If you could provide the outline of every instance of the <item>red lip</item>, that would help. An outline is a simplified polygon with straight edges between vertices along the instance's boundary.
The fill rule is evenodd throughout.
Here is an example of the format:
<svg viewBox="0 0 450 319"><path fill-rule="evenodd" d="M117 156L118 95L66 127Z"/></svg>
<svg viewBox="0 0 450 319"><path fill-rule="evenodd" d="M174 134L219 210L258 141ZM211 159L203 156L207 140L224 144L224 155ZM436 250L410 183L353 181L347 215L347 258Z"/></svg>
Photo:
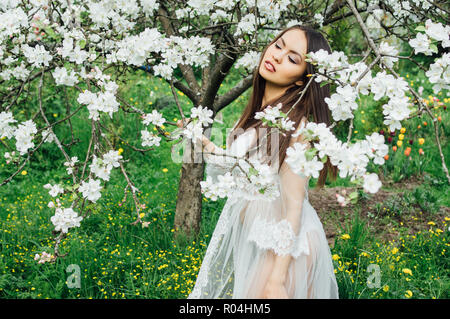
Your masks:
<svg viewBox="0 0 450 319"><path fill-rule="evenodd" d="M276 70L275 66L272 64L274 63L272 63L268 60L267 59L264 63L270 64L272 66L273 70L274 73Z"/></svg>

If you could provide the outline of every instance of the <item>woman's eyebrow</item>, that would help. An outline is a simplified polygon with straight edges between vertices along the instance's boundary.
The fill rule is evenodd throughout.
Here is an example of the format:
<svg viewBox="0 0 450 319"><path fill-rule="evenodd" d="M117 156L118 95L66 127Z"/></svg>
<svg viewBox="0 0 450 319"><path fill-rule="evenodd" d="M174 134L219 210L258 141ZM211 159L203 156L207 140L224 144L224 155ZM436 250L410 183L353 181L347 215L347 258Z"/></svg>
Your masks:
<svg viewBox="0 0 450 319"><path fill-rule="evenodd" d="M296 51L291 49L290 52L292 52L300 56L301 58L302 56L302 55ZM286 46L285 43L284 39L281 37L280 38L283 44L283 46Z"/></svg>

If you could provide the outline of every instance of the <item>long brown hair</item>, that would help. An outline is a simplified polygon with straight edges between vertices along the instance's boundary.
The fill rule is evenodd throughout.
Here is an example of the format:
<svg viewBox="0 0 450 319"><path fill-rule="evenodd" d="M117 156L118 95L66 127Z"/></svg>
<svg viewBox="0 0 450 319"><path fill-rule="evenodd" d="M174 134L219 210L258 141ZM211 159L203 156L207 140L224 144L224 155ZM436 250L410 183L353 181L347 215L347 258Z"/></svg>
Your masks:
<svg viewBox="0 0 450 319"><path fill-rule="evenodd" d="M328 127L330 124L330 112L328 107L324 100L326 97L330 97L330 84L322 86L307 75L316 72L313 64L307 63L306 70L302 77L303 83L301 86L295 85L287 89L281 97L269 101L264 105L262 105L262 100L264 93L266 80L259 73L259 68L264 57L266 50L286 32L292 29L299 29L304 31L307 39L307 53L317 51L322 48L331 54L331 49L327 41L321 33L307 26L299 25L295 25L285 29L271 41L263 51L262 51L258 65L254 72L253 81L253 89L248 103L235 127L229 136L229 141L236 138L244 131L250 128L256 129L257 135L257 141L261 140L259 132L263 131L267 132L267 136L268 154L271 154L270 147L271 143L272 129L263 124L261 120L254 118L256 112L262 111L268 105L274 106L282 102L281 112L287 113L297 101L302 90L307 86L308 82L312 80L302 98L300 102L296 104L295 108L288 114L288 118L295 123L295 127L298 127L302 118L305 117L309 122L312 115L312 121L319 123L325 123ZM274 156L279 156L279 170L285 158L290 139L294 131L291 131L284 134L278 134L279 150L275 150ZM337 171L337 167L332 165L328 158L319 176L317 186L324 187L328 172L330 169L332 179L336 181ZM245 156L249 157L248 152ZM272 162L273 156L269 163Z"/></svg>

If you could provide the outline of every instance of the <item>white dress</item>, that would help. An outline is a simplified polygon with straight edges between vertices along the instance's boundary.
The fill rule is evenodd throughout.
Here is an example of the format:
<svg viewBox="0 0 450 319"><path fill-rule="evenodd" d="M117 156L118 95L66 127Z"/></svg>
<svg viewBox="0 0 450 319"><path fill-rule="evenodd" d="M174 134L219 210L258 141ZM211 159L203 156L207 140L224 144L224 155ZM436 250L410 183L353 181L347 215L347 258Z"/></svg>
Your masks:
<svg viewBox="0 0 450 319"><path fill-rule="evenodd" d="M187 299L230 299L262 298L262 293L276 257L288 254L292 256L289 266L285 284L289 298L301 299L308 298L318 298L323 299L338 298L338 289L331 254L322 224L315 210L308 201L308 179L294 173L287 164L283 163L280 173L275 175L279 196L273 200L249 200L236 196L230 196L226 202L210 241L199 271L195 286ZM241 154L256 136L256 129L245 131L226 149L233 154ZM206 167L206 175L214 179L230 170L230 166L217 164L208 160L208 157L205 153ZM216 146L216 151L220 152L220 148Z"/></svg>

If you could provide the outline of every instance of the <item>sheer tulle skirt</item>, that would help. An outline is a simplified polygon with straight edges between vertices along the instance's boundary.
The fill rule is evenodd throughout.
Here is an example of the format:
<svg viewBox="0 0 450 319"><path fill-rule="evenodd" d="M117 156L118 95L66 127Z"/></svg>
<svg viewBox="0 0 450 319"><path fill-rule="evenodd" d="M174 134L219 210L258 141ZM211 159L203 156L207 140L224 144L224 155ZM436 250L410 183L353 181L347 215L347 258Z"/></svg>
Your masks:
<svg viewBox="0 0 450 319"><path fill-rule="evenodd" d="M282 219L276 212L281 212L281 198L268 202L259 200L249 201L238 198L232 197L227 200L210 241L193 290L188 298L196 298L217 299L228 298L251 299L262 298L263 289L271 272L276 254L266 243L271 225ZM286 280L286 287L289 298L319 298L323 299L338 298L338 290L330 251L323 227L314 208L310 204L306 196L303 203L301 218L300 234L296 238L298 256L292 258Z"/></svg>

